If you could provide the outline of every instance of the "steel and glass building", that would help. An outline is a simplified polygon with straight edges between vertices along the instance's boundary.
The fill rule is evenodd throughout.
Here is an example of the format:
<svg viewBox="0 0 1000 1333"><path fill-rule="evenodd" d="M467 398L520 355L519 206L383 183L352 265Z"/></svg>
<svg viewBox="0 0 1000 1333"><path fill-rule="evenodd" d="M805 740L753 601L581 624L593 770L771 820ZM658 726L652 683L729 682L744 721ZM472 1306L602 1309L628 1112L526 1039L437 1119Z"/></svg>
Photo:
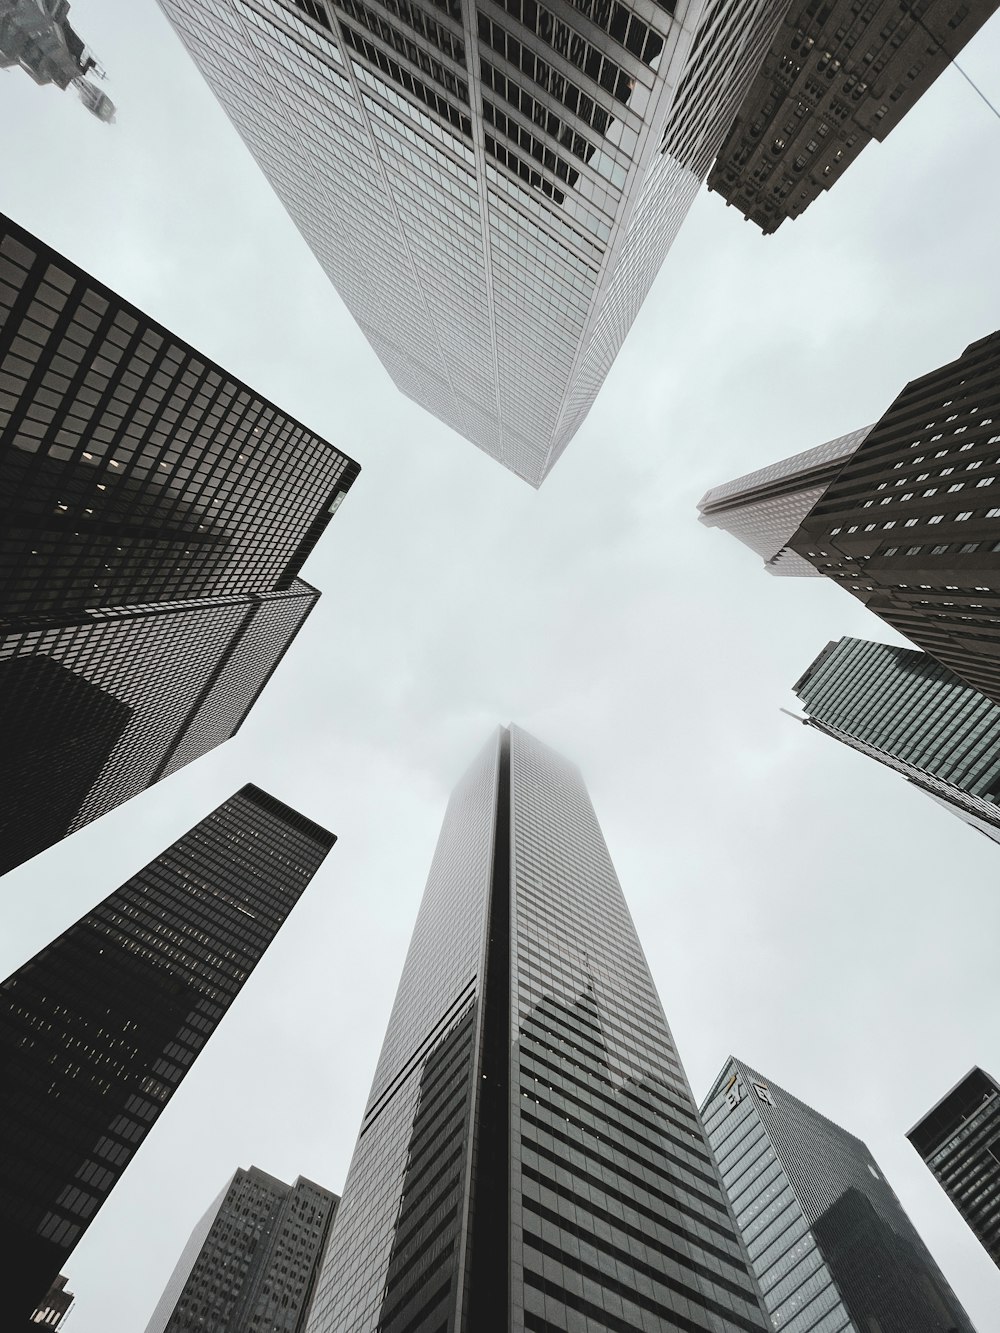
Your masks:
<svg viewBox="0 0 1000 1333"><path fill-rule="evenodd" d="M540 484L586 416L780 21L785 0L585 0L570 5L513 0L161 0L161 6L398 388L532 485Z"/></svg>
<svg viewBox="0 0 1000 1333"><path fill-rule="evenodd" d="M228 738L242 722L319 597L299 571L359 472L357 464L14 223L0 217L0 729L7 740L0 819L0 873L18 864Z"/></svg>
<svg viewBox="0 0 1000 1333"><path fill-rule="evenodd" d="M253 1166L237 1171L197 1225L146 1328L146 1333L184 1333L197 1328L215 1333L302 1333L320 1261L339 1199L335 1194L301 1176L290 1186Z"/></svg>
<svg viewBox="0 0 1000 1333"><path fill-rule="evenodd" d="M870 141L882 142L997 8L997 0L926 0L918 6L903 0L792 0L767 54L732 123L707 183L766 233L774 232L784 220L797 218L823 192L830 189Z"/></svg>
<svg viewBox="0 0 1000 1333"><path fill-rule="evenodd" d="M63 1326L66 1316L74 1305L75 1295L67 1289L67 1278L61 1274L52 1285L42 1302L33 1313L30 1324L43 1329L54 1330Z"/></svg>
<svg viewBox="0 0 1000 1333"><path fill-rule="evenodd" d="M767 1327L692 1098L580 771L513 725L493 735L450 799L308 1325L308 1333L490 1333L607 1330L611 1333L750 1333Z"/></svg>
<svg viewBox="0 0 1000 1333"><path fill-rule="evenodd" d="M1000 1268L1000 1084L982 1069L975 1067L930 1110L906 1136L934 1175L995 1264Z"/></svg>
<svg viewBox="0 0 1000 1333"><path fill-rule="evenodd" d="M835 438L819 446L709 490L698 504L699 520L704 526L722 528L763 557L767 573L782 576L819 576L819 570L789 549L788 542L842 467L862 442L871 426Z"/></svg>
<svg viewBox="0 0 1000 1333"><path fill-rule="evenodd" d="M970 687L927 654L914 650L847 637L828 644L793 687L805 711L807 725L894 769L980 831L1000 842L1000 706Z"/></svg>
<svg viewBox="0 0 1000 1333"><path fill-rule="evenodd" d="M864 1143L735 1058L730 1058L707 1095L700 1113L741 1232L775 1333L974 1333L974 1328Z"/></svg>
<svg viewBox="0 0 1000 1333"><path fill-rule="evenodd" d="M28 1319L267 948L335 841L332 834L256 787L246 785L2 983L0 997L0 1248L6 1263L5 1308L10 1317Z"/></svg>

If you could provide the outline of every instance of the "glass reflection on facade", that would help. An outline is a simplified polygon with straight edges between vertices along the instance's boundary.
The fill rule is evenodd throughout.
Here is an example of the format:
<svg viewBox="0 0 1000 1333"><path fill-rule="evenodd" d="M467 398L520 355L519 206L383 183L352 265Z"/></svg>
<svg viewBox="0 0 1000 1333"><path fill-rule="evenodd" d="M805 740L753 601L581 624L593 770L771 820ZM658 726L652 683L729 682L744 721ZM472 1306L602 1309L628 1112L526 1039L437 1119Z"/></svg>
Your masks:
<svg viewBox="0 0 1000 1333"><path fill-rule="evenodd" d="M1000 1268L1000 1084L982 1069L974 1067L906 1136L935 1176L996 1265Z"/></svg>
<svg viewBox="0 0 1000 1333"><path fill-rule="evenodd" d="M339 1197L300 1176L291 1187L253 1166L238 1170L195 1229L146 1328L146 1333L186 1333L194 1328L211 1333L302 1333L317 1270Z"/></svg>
<svg viewBox="0 0 1000 1333"><path fill-rule="evenodd" d="M788 1333L974 1333L973 1327L864 1143L737 1060L730 1058L707 1096L700 1112L774 1330Z"/></svg>
<svg viewBox="0 0 1000 1333"><path fill-rule="evenodd" d="M27 1320L331 848L335 836L256 787L247 784L0 985L0 1182L0 1246L9 1270L4 1289L6 1311Z"/></svg>
<svg viewBox="0 0 1000 1333"><path fill-rule="evenodd" d="M312 1333L510 1333L563 1333L579 1329L620 1333L761 1333L768 1327L693 1102L580 771L513 725L496 733L451 796L307 1329Z"/></svg>
<svg viewBox="0 0 1000 1333"><path fill-rule="evenodd" d="M398 388L527 481L539 485L588 412L781 18L782 0L583 0L555 5L525 0L160 0L160 4Z"/></svg>
<svg viewBox="0 0 1000 1333"><path fill-rule="evenodd" d="M980 831L1000 842L1000 706L970 687L926 653L848 637L829 643L793 688L807 711L807 725L894 769Z"/></svg>

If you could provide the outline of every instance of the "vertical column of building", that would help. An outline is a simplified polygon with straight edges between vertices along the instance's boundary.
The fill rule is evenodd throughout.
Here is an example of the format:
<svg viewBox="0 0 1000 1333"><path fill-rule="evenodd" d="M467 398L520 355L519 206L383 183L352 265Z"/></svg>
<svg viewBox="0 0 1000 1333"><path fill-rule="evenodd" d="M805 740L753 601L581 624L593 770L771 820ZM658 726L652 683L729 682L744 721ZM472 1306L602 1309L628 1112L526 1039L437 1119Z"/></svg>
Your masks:
<svg viewBox="0 0 1000 1333"><path fill-rule="evenodd" d="M9 1260L8 1309L30 1314L265 951L334 842L333 835L259 789L248 784L6 980L0 990L0 1058L7 1073L0 1094L0 1246Z"/></svg>

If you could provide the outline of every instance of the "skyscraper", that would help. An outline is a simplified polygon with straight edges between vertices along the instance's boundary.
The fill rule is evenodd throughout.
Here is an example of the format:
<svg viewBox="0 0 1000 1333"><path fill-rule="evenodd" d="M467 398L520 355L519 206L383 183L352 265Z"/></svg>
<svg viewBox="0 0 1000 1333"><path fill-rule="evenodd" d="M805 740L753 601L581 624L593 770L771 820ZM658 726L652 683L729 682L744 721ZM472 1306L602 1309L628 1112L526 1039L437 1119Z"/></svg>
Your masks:
<svg viewBox="0 0 1000 1333"><path fill-rule="evenodd" d="M210 1328L212 1333L302 1333L319 1265L339 1197L300 1176L291 1187L253 1166L236 1172L195 1229L146 1329L146 1333L182 1333L194 1327Z"/></svg>
<svg viewBox="0 0 1000 1333"><path fill-rule="evenodd" d="M53 84L62 90L74 86L85 107L100 120L106 123L114 120L115 108L113 102L87 75L93 72L103 79L103 71L69 22L69 0L0 0L0 68L21 67L39 85Z"/></svg>
<svg viewBox="0 0 1000 1333"><path fill-rule="evenodd" d="M308 1325L309 1333L537 1332L582 1328L647 1333L748 1332L767 1329L692 1098L579 770L513 725L496 732L455 790L448 806Z"/></svg>
<svg viewBox="0 0 1000 1333"><path fill-rule="evenodd" d="M806 724L891 767L979 830L1000 843L1000 707L922 652L851 638L830 642L793 687L807 713Z"/></svg>
<svg viewBox="0 0 1000 1333"><path fill-rule="evenodd" d="M996 1265L1000 1268L1000 1084L983 1070L975 1067L930 1110L906 1136L935 1176Z"/></svg>
<svg viewBox="0 0 1000 1333"><path fill-rule="evenodd" d="M334 843L334 835L249 783L8 978L0 989L0 1246L8 1273L4 1290L5 1312L26 1322Z"/></svg>
<svg viewBox="0 0 1000 1333"><path fill-rule="evenodd" d="M786 0L723 0L676 5L674 0L586 0L554 7L528 0L173 0L161 0L162 7L398 388L532 485L540 484L586 416L776 29Z"/></svg>
<svg viewBox="0 0 1000 1333"><path fill-rule="evenodd" d="M238 728L320 595L299 577L301 567L358 473L356 464L14 223L0 217L0 716L7 744L0 821L0 871L7 870L226 739Z"/></svg>
<svg viewBox="0 0 1000 1333"><path fill-rule="evenodd" d="M719 523L763 554L771 547L790 574L816 570L839 583L894 628L975 689L1000 702L1000 330L968 346L960 358L908 384L877 423L861 432L832 478L814 476L813 450L709 492L700 503L709 520L724 514L730 503L748 506ZM770 484L781 497L770 507L752 505L759 478L761 494L770 499Z"/></svg>
<svg viewBox="0 0 1000 1333"><path fill-rule="evenodd" d="M863 1142L736 1059L730 1058L704 1100L702 1117L774 1329L796 1333L970 1333L974 1328Z"/></svg>
<svg viewBox="0 0 1000 1333"><path fill-rule="evenodd" d="M722 528L763 557L768 574L784 576L818 576L820 571L788 548L788 542L842 467L865 438L871 426L831 439L824 444L709 490L698 504L700 522L707 526Z"/></svg>
<svg viewBox="0 0 1000 1333"><path fill-rule="evenodd" d="M918 8L905 0L877 0L863 6L852 0L792 0L766 57L733 121L709 178L709 185L766 233L773 233L785 219L798 217L823 191L830 189L872 138L881 143L996 9L998 0L929 0Z"/></svg>

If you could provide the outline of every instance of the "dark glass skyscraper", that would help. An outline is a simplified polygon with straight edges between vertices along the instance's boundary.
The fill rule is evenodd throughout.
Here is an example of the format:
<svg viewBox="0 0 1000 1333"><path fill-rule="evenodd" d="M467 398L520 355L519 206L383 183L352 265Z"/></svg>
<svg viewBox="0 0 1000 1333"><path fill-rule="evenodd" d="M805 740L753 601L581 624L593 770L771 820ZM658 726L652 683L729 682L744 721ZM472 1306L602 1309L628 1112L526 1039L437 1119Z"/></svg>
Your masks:
<svg viewBox="0 0 1000 1333"><path fill-rule="evenodd" d="M996 1265L1000 1268L1000 1084L983 1070L975 1067L935 1105L906 1136L935 1176Z"/></svg>
<svg viewBox="0 0 1000 1333"><path fill-rule="evenodd" d="M774 1329L788 1333L974 1333L973 1327L864 1143L741 1062L730 1057L704 1102L702 1117Z"/></svg>
<svg viewBox="0 0 1000 1333"><path fill-rule="evenodd" d="M494 735L450 798L308 1327L310 1333L510 1333L561 1333L581 1329L614 1333L756 1333L767 1327L693 1101L580 771L513 725Z"/></svg>
<svg viewBox="0 0 1000 1333"><path fill-rule="evenodd" d="M806 712L808 725L891 767L979 830L1000 842L1000 705L971 688L926 653L852 638L829 643L794 686Z"/></svg>
<svg viewBox="0 0 1000 1333"><path fill-rule="evenodd" d="M0 1245L6 1264L5 1313L27 1320L336 840L332 834L256 787L246 785L13 974L0 987Z"/></svg>
<svg viewBox="0 0 1000 1333"><path fill-rule="evenodd" d="M253 1166L238 1170L195 1229L146 1329L146 1333L184 1333L197 1327L215 1333L302 1333L319 1265L339 1199L333 1193L300 1176L291 1187Z"/></svg>
<svg viewBox="0 0 1000 1333"><path fill-rule="evenodd" d="M9 220L0 218L0 731L7 741L0 815L0 872L9 869L233 735L320 595L299 577L301 567L359 471L356 464Z"/></svg>
<svg viewBox="0 0 1000 1333"><path fill-rule="evenodd" d="M787 0L627 0L579 0L575 4L509 0L160 0L162 7L398 388L532 485L540 485L587 415L773 36Z"/></svg>

